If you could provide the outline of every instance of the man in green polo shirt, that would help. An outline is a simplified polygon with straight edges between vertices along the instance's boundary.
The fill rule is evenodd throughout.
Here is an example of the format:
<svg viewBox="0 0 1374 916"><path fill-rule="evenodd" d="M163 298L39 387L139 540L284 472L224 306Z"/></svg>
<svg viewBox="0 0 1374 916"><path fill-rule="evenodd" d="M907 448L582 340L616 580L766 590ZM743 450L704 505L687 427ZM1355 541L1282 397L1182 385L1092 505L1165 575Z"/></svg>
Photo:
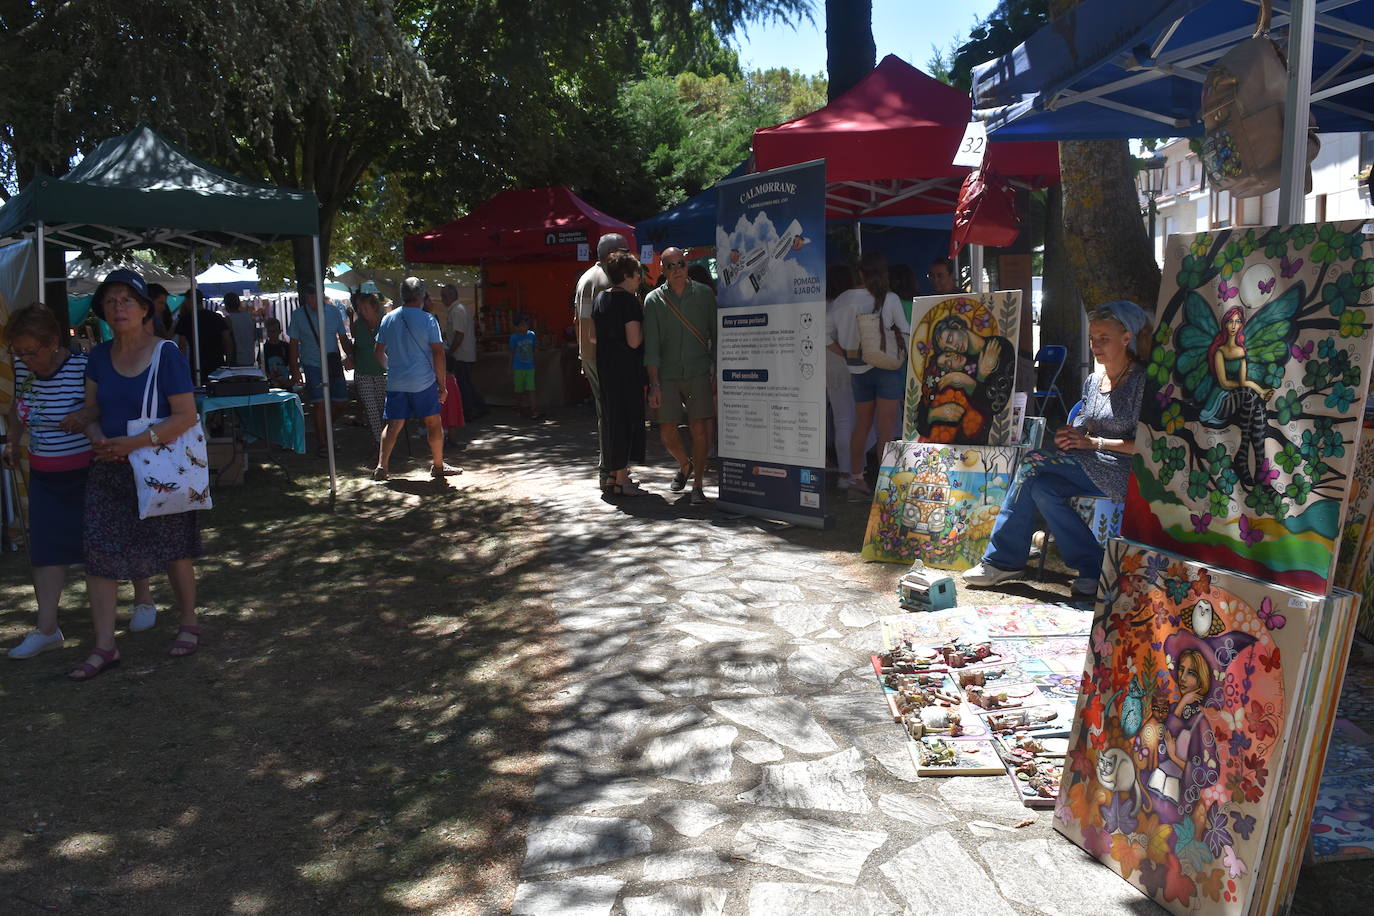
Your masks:
<svg viewBox="0 0 1374 916"><path fill-rule="evenodd" d="M704 505L703 476L708 456L710 421L714 417L713 354L716 331L716 299L709 286L689 279L685 254L680 248L667 248L660 259L669 279L646 297L644 308L644 361L650 383L649 406L655 413L664 447L678 461L679 469L670 489L681 491L692 476L691 503ZM684 421L690 425L692 444L690 460L677 428Z"/></svg>

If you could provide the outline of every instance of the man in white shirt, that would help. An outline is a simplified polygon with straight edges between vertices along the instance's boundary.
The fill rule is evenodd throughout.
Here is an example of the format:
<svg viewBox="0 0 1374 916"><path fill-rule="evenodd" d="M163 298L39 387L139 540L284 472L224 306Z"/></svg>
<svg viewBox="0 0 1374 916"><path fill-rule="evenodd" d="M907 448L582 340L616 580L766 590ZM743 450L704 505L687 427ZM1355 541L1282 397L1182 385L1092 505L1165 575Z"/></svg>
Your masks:
<svg viewBox="0 0 1374 916"><path fill-rule="evenodd" d="M465 419L469 421L479 419L488 412L488 408L472 379L472 368L476 361L476 338L473 317L465 305L459 301L456 287L451 284L441 286L441 298L448 311L448 344L449 368L455 377L463 402Z"/></svg>
<svg viewBox="0 0 1374 916"><path fill-rule="evenodd" d="M611 286L602 265L612 252L629 250L628 240L620 233L608 233L600 238L597 247L598 262L584 272L578 281L575 294L579 350L584 375L587 379L593 395L598 422L598 443L604 441L604 433L601 394L596 365L596 348L595 327L592 317L592 308L597 294ZM604 457L598 448L598 487L604 487L606 480Z"/></svg>

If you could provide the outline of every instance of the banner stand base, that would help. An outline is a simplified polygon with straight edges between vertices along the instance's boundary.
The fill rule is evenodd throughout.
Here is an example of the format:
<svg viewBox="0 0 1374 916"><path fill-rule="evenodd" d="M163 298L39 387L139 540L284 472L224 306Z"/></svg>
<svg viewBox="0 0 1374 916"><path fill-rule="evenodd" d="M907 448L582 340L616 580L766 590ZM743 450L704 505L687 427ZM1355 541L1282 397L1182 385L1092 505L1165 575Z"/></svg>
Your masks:
<svg viewBox="0 0 1374 916"><path fill-rule="evenodd" d="M775 509L734 503L717 499L713 505L723 513L736 513L740 516L751 516L766 520L822 530L829 530L835 526L834 516L828 515L821 517L784 512Z"/></svg>

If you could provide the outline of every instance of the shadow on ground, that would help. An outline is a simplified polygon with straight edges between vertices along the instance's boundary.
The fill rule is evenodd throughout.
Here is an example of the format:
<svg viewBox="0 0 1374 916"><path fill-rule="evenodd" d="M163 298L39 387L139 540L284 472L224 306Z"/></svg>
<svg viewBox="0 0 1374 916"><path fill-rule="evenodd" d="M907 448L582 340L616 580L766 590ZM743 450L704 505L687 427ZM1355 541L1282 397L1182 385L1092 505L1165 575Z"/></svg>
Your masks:
<svg viewBox="0 0 1374 916"><path fill-rule="evenodd" d="M246 486L216 491L216 508L204 516L206 557L198 564L205 649L190 659L167 658L175 618L165 611L154 631L119 635L123 665L88 684L69 683L63 675L92 642L83 586L68 587L62 617L68 647L22 663L1 659L0 727L5 749L0 788L7 813L0 824L1 912L204 913L491 911L507 904L520 858L547 709L560 665L538 571L547 563L537 514L524 502L484 498L481 487L414 476L380 485L358 481L371 456L357 430L343 431L341 496L330 503L318 460L288 456L279 466L255 467ZM12 554L0 572L8 612L0 616L0 638L10 646L33 622L23 554ZM170 596L162 580L154 585L164 609Z"/></svg>

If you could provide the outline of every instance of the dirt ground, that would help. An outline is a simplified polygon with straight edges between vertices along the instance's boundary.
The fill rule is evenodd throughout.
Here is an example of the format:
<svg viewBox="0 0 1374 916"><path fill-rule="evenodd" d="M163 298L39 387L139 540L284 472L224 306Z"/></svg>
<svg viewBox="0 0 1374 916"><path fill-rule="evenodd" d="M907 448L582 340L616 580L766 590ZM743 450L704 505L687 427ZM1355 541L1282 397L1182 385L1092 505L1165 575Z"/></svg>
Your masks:
<svg viewBox="0 0 1374 916"><path fill-rule="evenodd" d="M381 487L357 481L367 457L360 430L343 430L342 493L331 507L320 460L289 455L283 466L254 467L247 486L218 490L215 510L204 514L205 558L198 565L205 650L183 661L167 657L176 618L165 609L155 630L119 636L123 665L88 684L69 683L64 675L92 642L83 584L68 585L61 620L68 646L27 661L0 660L0 912L136 913L140 914L494 912L509 900L520 856L549 698L560 668L538 574L544 535L521 500L485 498L479 472L452 486L432 483L420 471ZM31 625L33 603L24 554L10 554L0 566L0 645L12 646ZM165 581L154 583L161 607L171 599Z"/></svg>

